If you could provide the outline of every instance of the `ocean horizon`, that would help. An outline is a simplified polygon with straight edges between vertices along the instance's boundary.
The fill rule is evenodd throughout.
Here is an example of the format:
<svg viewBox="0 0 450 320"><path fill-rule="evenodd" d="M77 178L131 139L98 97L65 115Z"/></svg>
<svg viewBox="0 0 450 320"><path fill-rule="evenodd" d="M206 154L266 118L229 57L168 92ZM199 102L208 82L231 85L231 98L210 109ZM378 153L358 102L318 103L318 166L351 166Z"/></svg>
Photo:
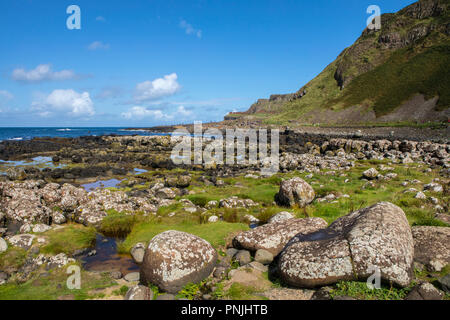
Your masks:
<svg viewBox="0 0 450 320"><path fill-rule="evenodd" d="M134 134L146 136L158 135L162 135L162 133L154 133L146 131L142 129L136 128L133 130L127 130L128 127L0 127L0 141L6 141L4 140L15 141L30 140L34 138L45 137L74 138L84 136L98 136L115 134L116 135L129 135Z"/></svg>

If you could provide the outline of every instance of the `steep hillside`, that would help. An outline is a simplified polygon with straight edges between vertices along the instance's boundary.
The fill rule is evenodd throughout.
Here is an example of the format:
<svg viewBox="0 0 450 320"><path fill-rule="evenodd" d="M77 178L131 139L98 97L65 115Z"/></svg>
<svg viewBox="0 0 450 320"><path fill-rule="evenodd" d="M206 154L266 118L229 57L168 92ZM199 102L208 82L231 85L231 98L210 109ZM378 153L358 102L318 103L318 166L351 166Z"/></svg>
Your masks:
<svg viewBox="0 0 450 320"><path fill-rule="evenodd" d="M315 78L295 93L286 95L274 95L267 99L259 99L247 112L239 114L229 114L227 118L259 119L265 123L278 124L296 123L301 124L323 123L330 124L345 124L387 122L404 122L447 121L450 117L450 29L449 0L421 0L394 14L383 14L381 18L381 30L364 30L361 36L351 47L347 48Z"/></svg>

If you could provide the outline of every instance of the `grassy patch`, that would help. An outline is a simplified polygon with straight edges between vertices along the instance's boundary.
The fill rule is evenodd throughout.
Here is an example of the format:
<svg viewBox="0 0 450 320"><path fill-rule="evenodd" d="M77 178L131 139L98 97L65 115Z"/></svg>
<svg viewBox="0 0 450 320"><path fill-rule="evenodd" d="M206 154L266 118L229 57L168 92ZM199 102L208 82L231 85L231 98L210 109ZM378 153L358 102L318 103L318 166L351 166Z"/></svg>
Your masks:
<svg viewBox="0 0 450 320"><path fill-rule="evenodd" d="M133 227L139 218L134 215L128 215L124 213L120 213L114 210L107 211L108 214L101 222L98 228L99 231L106 236L113 237L123 238L129 233L130 233Z"/></svg>
<svg viewBox="0 0 450 320"><path fill-rule="evenodd" d="M399 289L394 287L389 287L383 286L379 289L372 289L368 288L366 282L348 281L344 281L336 284L335 288L332 290L331 295L333 298L337 296L349 296L357 299L364 300L400 300L404 299L410 290L410 288Z"/></svg>
<svg viewBox="0 0 450 320"><path fill-rule="evenodd" d="M448 75L450 72L450 45L443 45L429 48L419 53L409 48L397 50L386 62L373 70L361 75L351 82L344 92L343 99L345 106L349 106L362 103L366 98L374 102L374 110L377 116L384 115L392 111L402 103L410 98L417 93L423 93L428 99L439 95L439 100L437 105L440 110L444 110L450 106L450 94L448 89L450 86L450 79ZM336 101L332 101L330 104L336 103Z"/></svg>
<svg viewBox="0 0 450 320"><path fill-rule="evenodd" d="M67 288L66 283L69 275L66 272L67 268L63 268L49 271L49 275L44 277L40 276L18 285L14 284L8 284L0 286L0 300L55 300L62 296L72 296L73 299L78 300L84 300L98 297L94 294L89 294L89 291L96 289L103 289L117 284L106 275L89 273L84 271L81 272L81 289L71 290Z"/></svg>
<svg viewBox="0 0 450 320"><path fill-rule="evenodd" d="M252 287L243 285L239 283L233 283L230 287L223 295L226 298L232 300L268 300L268 298L258 295L258 293L256 289Z"/></svg>
<svg viewBox="0 0 450 320"><path fill-rule="evenodd" d="M26 251L23 249L16 247L9 247L7 251L0 254L0 270L4 270L7 268L17 269L21 267L25 262L26 258Z"/></svg>
<svg viewBox="0 0 450 320"><path fill-rule="evenodd" d="M75 251L81 249L87 248L93 246L95 242L96 236L96 232L94 228L90 227L86 227L81 225L75 224L71 224L62 228L54 230L49 231L44 234L48 239L49 243L41 248L41 252L45 254L55 254L64 253L70 255Z"/></svg>

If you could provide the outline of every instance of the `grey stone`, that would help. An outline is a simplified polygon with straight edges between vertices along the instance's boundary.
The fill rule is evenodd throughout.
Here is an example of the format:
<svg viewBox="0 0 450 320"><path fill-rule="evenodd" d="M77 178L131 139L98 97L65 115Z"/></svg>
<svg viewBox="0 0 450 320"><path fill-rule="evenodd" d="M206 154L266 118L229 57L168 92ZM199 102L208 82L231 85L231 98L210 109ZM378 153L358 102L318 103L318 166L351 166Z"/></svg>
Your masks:
<svg viewBox="0 0 450 320"><path fill-rule="evenodd" d="M294 218L294 215L288 212L284 211L279 213L278 213L271 217L268 221L268 223L270 223L277 222Z"/></svg>
<svg viewBox="0 0 450 320"><path fill-rule="evenodd" d="M304 207L310 203L314 200L315 194L314 190L307 182L300 178L296 177L288 180L281 181L279 192L276 196L276 202L281 205L288 206L298 205L300 207Z"/></svg>
<svg viewBox="0 0 450 320"><path fill-rule="evenodd" d="M251 256L249 251L245 250L241 250L237 252L237 253L234 257L236 261L238 261L241 266L245 265L251 262Z"/></svg>
<svg viewBox="0 0 450 320"><path fill-rule="evenodd" d="M235 255L239 250L234 248L229 248L228 250L227 248L226 254L228 257L233 258Z"/></svg>
<svg viewBox="0 0 450 320"><path fill-rule="evenodd" d="M129 289L124 298L124 300L153 300L153 291L149 288L145 286L140 285L136 285Z"/></svg>
<svg viewBox="0 0 450 320"><path fill-rule="evenodd" d="M0 238L0 253L5 252L8 248L7 242L2 238Z"/></svg>
<svg viewBox="0 0 450 320"><path fill-rule="evenodd" d="M264 265L269 264L273 261L274 257L272 253L268 251L263 249L260 249L256 251L255 256L255 261L256 261Z"/></svg>
<svg viewBox="0 0 450 320"><path fill-rule="evenodd" d="M450 263L450 228L446 227L422 226L412 226L412 234L414 241L414 248L415 250L414 261L421 263L427 267L431 271L440 272L446 265Z"/></svg>
<svg viewBox="0 0 450 320"><path fill-rule="evenodd" d="M407 286L412 278L412 269L414 249L410 226L402 209L388 202L382 202L369 207L356 211L338 219L326 229L311 234L296 236L288 243L279 256L278 268L280 277L288 284L299 287L312 287L332 284L342 280L352 280L356 278L367 278L373 274L373 267L380 268L382 280L391 282L403 287Z"/></svg>
<svg viewBox="0 0 450 320"><path fill-rule="evenodd" d="M371 168L363 172L363 177L370 180L375 179L376 179L379 174L379 173L375 168Z"/></svg>
<svg viewBox="0 0 450 320"><path fill-rule="evenodd" d="M269 267L265 266L259 262L255 261L252 262L248 264L251 268L252 268L261 272L267 272Z"/></svg>
<svg viewBox="0 0 450 320"><path fill-rule="evenodd" d="M233 246L236 248L245 249L254 252L259 249L263 249L269 251L276 257L293 236L300 234L308 234L327 227L328 225L326 221L321 218L306 218L304 219L294 219L284 220L267 224L239 234L233 239Z"/></svg>
<svg viewBox="0 0 450 320"><path fill-rule="evenodd" d="M211 274L217 262L218 256L214 248L206 241L198 237L188 233L170 230L159 234L152 239L146 249L143 262L141 266L141 279L144 284L152 283L156 285L165 292L171 293L175 293L179 291L188 283L196 283L201 281Z"/></svg>
<svg viewBox="0 0 450 320"><path fill-rule="evenodd" d="M138 272L131 272L133 273L129 273L124 276L124 279L129 282L136 282L140 280L140 273Z"/></svg>
<svg viewBox="0 0 450 320"><path fill-rule="evenodd" d="M425 282L415 286L405 299L406 300L442 300L444 294L441 292L430 283L426 282Z"/></svg>
<svg viewBox="0 0 450 320"><path fill-rule="evenodd" d="M215 278L219 278L219 279L224 277L226 274L226 268L224 267L217 267L214 271L213 275Z"/></svg>
<svg viewBox="0 0 450 320"><path fill-rule="evenodd" d="M145 244L143 243L136 243L138 244L134 245L130 252L133 259L136 264L140 264L143 262L145 251Z"/></svg>
<svg viewBox="0 0 450 320"><path fill-rule="evenodd" d="M444 276L440 278L437 280L441 287L446 293L450 293L450 273L449 273Z"/></svg>

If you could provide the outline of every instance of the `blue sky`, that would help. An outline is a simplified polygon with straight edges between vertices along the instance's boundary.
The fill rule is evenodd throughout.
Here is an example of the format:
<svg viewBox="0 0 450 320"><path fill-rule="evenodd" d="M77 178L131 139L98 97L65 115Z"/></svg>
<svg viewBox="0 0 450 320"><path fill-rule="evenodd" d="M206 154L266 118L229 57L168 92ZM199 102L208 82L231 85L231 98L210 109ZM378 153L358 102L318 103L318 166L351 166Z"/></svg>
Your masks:
<svg viewBox="0 0 450 320"><path fill-rule="evenodd" d="M314 77L359 37L366 25L368 5L377 4L383 13L396 11L414 2L410 0L349 0L345 1L329 0L304 1L300 0L153 0L102 1L82 0L16 0L0 2L0 126L144 126L221 120L228 111L244 111L259 98L267 98L270 94L294 92ZM77 4L81 10L81 30L69 30L66 25L68 5Z"/></svg>

